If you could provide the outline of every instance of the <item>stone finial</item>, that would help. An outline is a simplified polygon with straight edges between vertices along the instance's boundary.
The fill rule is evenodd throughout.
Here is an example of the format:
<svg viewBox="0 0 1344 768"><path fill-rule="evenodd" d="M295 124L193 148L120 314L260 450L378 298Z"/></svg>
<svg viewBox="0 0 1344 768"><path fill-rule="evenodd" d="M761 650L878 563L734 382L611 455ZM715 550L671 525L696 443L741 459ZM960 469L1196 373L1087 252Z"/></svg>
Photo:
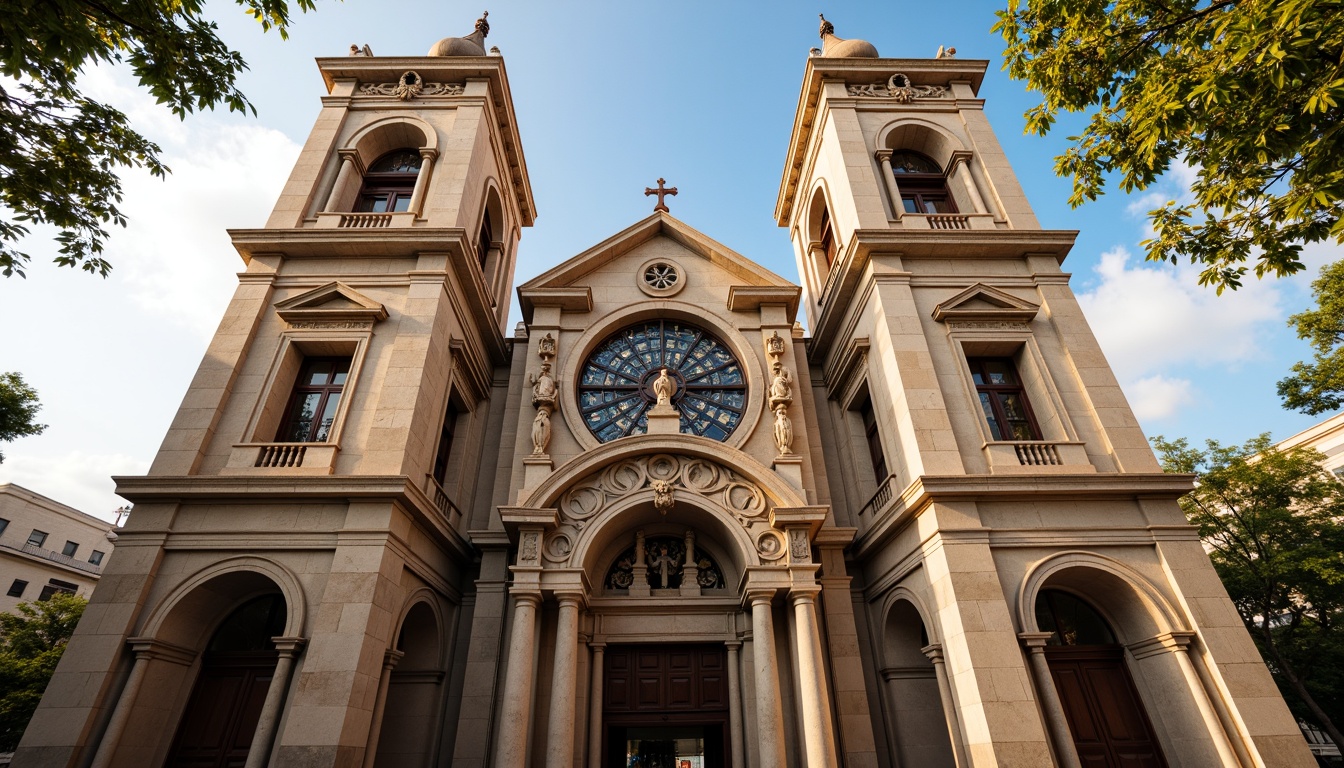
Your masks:
<svg viewBox="0 0 1344 768"><path fill-rule="evenodd" d="M813 57L820 56L822 53L822 49L814 47L809 50L809 55Z"/></svg>
<svg viewBox="0 0 1344 768"><path fill-rule="evenodd" d="M823 14L819 14L820 22L819 33L819 37L823 39L828 35L834 35L835 28L833 24L825 19Z"/></svg>
<svg viewBox="0 0 1344 768"><path fill-rule="evenodd" d="M350 49L349 56L373 57L373 53L369 45L365 44L362 48L356 44L351 44Z"/></svg>
<svg viewBox="0 0 1344 768"><path fill-rule="evenodd" d="M488 15L488 11L483 11L482 17L477 20L474 25L475 31L479 32L482 40L489 35L490 26L487 20Z"/></svg>
<svg viewBox="0 0 1344 768"><path fill-rule="evenodd" d="M947 59L954 58L956 53L956 48L940 46L935 57L937 59Z"/></svg>
<svg viewBox="0 0 1344 768"><path fill-rule="evenodd" d="M500 56L501 54L500 49L496 46L492 46L489 50L489 55L494 56Z"/></svg>

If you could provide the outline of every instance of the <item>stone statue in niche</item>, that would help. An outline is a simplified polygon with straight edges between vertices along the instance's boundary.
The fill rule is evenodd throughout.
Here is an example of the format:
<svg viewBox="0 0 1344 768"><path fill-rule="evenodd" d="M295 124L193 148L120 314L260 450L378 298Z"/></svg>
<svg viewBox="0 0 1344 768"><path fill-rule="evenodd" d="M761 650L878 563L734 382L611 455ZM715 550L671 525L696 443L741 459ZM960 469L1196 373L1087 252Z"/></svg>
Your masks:
<svg viewBox="0 0 1344 768"><path fill-rule="evenodd" d="M533 389L532 406L538 410L532 426L531 435L533 443L532 456L546 456L552 433L551 416L558 404L558 384L552 374L550 360L555 354L555 340L549 333L539 341L538 354L542 359L540 374L529 375L529 383Z"/></svg>
<svg viewBox="0 0 1344 768"><path fill-rule="evenodd" d="M792 392L792 376L779 360L775 360L772 366L774 375L768 393L769 404L775 415L774 428L774 436L779 456L791 456L794 433L790 418L787 411L793 399Z"/></svg>
<svg viewBox="0 0 1344 768"><path fill-rule="evenodd" d="M787 405L792 402L792 375L778 360L772 364L773 376L769 391L769 401L772 408L776 407L781 404Z"/></svg>
<svg viewBox="0 0 1344 768"><path fill-rule="evenodd" d="M545 404L554 408L558 395L558 384L553 377L551 371L551 364L543 361L540 374L531 374L529 381L533 388L533 407L540 407Z"/></svg>
<svg viewBox="0 0 1344 768"><path fill-rule="evenodd" d="M794 437L791 421L787 413L787 405L781 404L775 408L774 436L779 456L792 456L792 444Z"/></svg>
<svg viewBox="0 0 1344 768"><path fill-rule="evenodd" d="M669 589L669 575L674 573L673 569L680 564L675 554L670 552L667 544L656 545L653 555L649 560L649 564L657 575L659 581L658 588Z"/></svg>
<svg viewBox="0 0 1344 768"><path fill-rule="evenodd" d="M675 392L675 383L668 374L668 368L662 368L658 377L653 383L652 388L656 398L656 407L665 407L670 406L670 402L672 397Z"/></svg>

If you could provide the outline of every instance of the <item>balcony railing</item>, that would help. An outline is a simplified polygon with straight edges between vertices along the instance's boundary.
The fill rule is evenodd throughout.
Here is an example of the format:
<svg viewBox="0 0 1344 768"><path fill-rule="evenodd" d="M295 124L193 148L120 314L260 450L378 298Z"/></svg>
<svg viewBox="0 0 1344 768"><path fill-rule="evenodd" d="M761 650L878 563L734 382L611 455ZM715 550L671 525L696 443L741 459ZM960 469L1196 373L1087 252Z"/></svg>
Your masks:
<svg viewBox="0 0 1344 768"><path fill-rule="evenodd" d="M339 228L386 228L391 226L392 219L391 214L383 213L353 213L342 215L339 224Z"/></svg>
<svg viewBox="0 0 1344 768"><path fill-rule="evenodd" d="M279 467L297 467L302 466L308 444L279 443L281 444L269 444L260 446L254 466L270 468Z"/></svg>
<svg viewBox="0 0 1344 768"><path fill-rule="evenodd" d="M936 215L928 215L926 218L930 229L939 230L969 230L971 227L969 221L969 217L965 215L949 214L938 214Z"/></svg>
<svg viewBox="0 0 1344 768"><path fill-rule="evenodd" d="M450 526L456 529L460 526L463 516L461 512L453 503L446 492L432 475L426 475L432 498L436 507Z"/></svg>
<svg viewBox="0 0 1344 768"><path fill-rule="evenodd" d="M22 552L92 574L101 574L102 567L88 562L31 544L26 543L16 549Z"/></svg>
<svg viewBox="0 0 1344 768"><path fill-rule="evenodd" d="M890 475L880 483L876 492L860 510L859 515L868 519L869 525L881 516L891 505L894 499L898 496L897 479L895 475Z"/></svg>
<svg viewBox="0 0 1344 768"><path fill-rule="evenodd" d="M991 441L984 445L991 473L1017 474L1037 472L1058 473L1096 472L1087 455L1085 444L1081 442L1036 440L1032 441Z"/></svg>
<svg viewBox="0 0 1344 768"><path fill-rule="evenodd" d="M274 443L243 443L234 445L222 474L331 474L339 447L336 443L308 443L278 442Z"/></svg>

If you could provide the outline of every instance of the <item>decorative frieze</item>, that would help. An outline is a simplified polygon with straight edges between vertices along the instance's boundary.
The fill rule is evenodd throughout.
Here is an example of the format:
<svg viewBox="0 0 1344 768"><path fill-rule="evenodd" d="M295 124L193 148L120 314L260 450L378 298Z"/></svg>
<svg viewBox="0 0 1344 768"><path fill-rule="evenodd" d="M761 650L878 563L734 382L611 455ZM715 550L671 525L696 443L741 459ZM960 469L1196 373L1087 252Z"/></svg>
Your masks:
<svg viewBox="0 0 1344 768"><path fill-rule="evenodd" d="M459 96L463 94L465 86L463 84L431 83L424 82L420 75L413 71L408 71L395 83L364 83L360 85L358 91L361 96L391 96L403 101L408 101L421 96Z"/></svg>
<svg viewBox="0 0 1344 768"><path fill-rule="evenodd" d="M906 74L896 73L891 76L885 84L877 83L866 85L847 85L847 91L850 96L873 98L888 98L907 105L917 99L947 98L948 90L945 86L914 86Z"/></svg>

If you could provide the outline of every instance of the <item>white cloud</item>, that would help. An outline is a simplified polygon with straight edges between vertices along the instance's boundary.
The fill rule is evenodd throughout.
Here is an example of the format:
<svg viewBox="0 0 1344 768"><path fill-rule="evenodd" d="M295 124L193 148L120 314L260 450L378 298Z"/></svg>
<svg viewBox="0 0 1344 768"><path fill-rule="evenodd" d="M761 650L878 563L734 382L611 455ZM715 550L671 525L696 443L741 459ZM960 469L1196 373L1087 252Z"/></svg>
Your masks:
<svg viewBox="0 0 1344 768"><path fill-rule="evenodd" d="M0 468L5 482L12 482L91 515L112 521L116 509L127 503L114 494L113 475L142 475L149 469L149 461L121 454L90 454L76 450L57 457L29 457L11 449L6 451L7 456Z"/></svg>
<svg viewBox="0 0 1344 768"><path fill-rule="evenodd" d="M1191 380L1180 378L1171 378L1161 375L1155 375L1134 380L1125 385L1123 389L1137 418L1143 421L1161 420L1175 415L1179 409L1196 401L1194 389Z"/></svg>
<svg viewBox="0 0 1344 768"><path fill-rule="evenodd" d="M1262 354L1261 339L1271 327L1276 328L1285 320L1280 291L1273 282L1250 280L1239 290L1218 295L1197 283L1198 270L1191 266L1151 265L1136 261L1126 248L1118 247L1103 254L1095 271L1099 279L1095 287L1077 296L1102 347L1122 382L1149 376L1177 365L1234 365L1254 360Z"/></svg>

